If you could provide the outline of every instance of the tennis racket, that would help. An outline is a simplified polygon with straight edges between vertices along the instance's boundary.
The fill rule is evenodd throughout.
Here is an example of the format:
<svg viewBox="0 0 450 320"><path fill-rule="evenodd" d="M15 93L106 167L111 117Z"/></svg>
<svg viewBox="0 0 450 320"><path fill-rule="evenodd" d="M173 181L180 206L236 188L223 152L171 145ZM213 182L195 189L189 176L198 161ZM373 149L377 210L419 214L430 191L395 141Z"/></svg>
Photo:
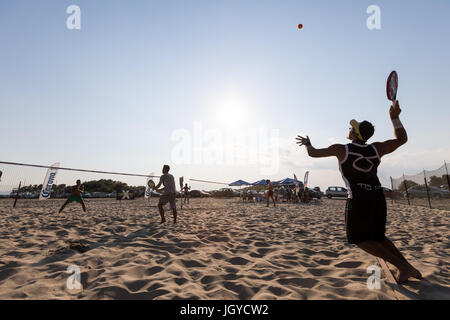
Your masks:
<svg viewBox="0 0 450 320"><path fill-rule="evenodd" d="M386 91L388 100L393 101L397 100L396 99L398 87L398 75L396 71L392 71L389 76L387 80Z"/></svg>
<svg viewBox="0 0 450 320"><path fill-rule="evenodd" d="M148 182L148 187L152 189L153 190L154 189L156 185L154 181L150 179Z"/></svg>

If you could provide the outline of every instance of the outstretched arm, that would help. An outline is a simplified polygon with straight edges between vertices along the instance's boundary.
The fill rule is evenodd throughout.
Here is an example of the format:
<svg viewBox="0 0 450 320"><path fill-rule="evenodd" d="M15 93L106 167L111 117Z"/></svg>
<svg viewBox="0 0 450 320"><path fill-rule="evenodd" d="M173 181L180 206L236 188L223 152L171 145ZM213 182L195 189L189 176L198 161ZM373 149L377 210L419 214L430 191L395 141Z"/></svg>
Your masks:
<svg viewBox="0 0 450 320"><path fill-rule="evenodd" d="M159 183L152 189L158 192L158 191L162 191L160 190L159 189L162 183L162 180L160 179Z"/></svg>
<svg viewBox="0 0 450 320"><path fill-rule="evenodd" d="M340 144L336 144L332 145L327 148L317 149L312 146L310 140L308 136L306 138L299 136L296 139L298 140L297 143L300 146L305 145L309 156L312 157L316 158L325 157L335 156L337 157L339 161L343 160L345 156L345 148L344 146Z"/></svg>
<svg viewBox="0 0 450 320"><path fill-rule="evenodd" d="M387 154L391 153L402 145L406 143L408 139L406 131L403 126L399 118L399 114L401 113L401 108L400 110L399 101L395 100L389 110L390 117L394 127L394 131L395 139L388 140L383 142L377 142L373 144L376 148L380 157Z"/></svg>

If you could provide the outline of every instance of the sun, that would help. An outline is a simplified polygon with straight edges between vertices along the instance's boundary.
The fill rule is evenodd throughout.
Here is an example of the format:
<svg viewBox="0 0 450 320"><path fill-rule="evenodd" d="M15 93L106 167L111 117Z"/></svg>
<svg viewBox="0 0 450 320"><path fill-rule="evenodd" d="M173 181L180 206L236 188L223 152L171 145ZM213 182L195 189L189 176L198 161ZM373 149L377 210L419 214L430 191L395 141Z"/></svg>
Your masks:
<svg viewBox="0 0 450 320"><path fill-rule="evenodd" d="M247 118L247 110L243 102L238 100L229 100L219 106L216 114L218 118L220 124L224 127L235 127L242 126L246 122Z"/></svg>

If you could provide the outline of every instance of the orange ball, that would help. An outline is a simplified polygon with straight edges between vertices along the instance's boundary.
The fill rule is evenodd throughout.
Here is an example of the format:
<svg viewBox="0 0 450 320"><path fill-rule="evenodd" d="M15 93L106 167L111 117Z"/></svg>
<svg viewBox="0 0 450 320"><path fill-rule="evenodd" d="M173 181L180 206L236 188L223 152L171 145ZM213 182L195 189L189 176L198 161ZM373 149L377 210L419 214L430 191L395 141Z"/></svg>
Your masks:
<svg viewBox="0 0 450 320"><path fill-rule="evenodd" d="M303 27L302 23L301 25L300 23L298 26L298 29L302 29Z"/></svg>

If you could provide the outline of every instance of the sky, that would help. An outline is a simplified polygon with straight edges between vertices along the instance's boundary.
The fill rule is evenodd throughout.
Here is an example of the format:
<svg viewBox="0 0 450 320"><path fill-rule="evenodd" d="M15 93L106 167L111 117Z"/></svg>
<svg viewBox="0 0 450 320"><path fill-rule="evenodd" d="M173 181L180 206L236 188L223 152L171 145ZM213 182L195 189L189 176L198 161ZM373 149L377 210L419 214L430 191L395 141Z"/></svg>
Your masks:
<svg viewBox="0 0 450 320"><path fill-rule="evenodd" d="M449 125L450 113L450 43L448 35L450 8L449 0L413 1L344 0L340 1L198 0L187 1L51 0L38 1L2 0L0 6L0 86L1 138L0 161L7 161L48 165L58 162L64 167L158 175L164 163L171 165L171 172L176 178L209 180L227 183L239 179L251 182L265 178L276 180L296 175L301 181L306 170L310 172L309 185L324 188L334 185L344 186L335 158L312 159L294 143L296 134L308 135L315 147L325 147L334 143L346 143L350 119L370 120L376 126L372 142L394 138L388 111L390 104L385 94L386 78L393 69L399 73L398 98L403 111L400 117L408 133L409 142L392 154L384 157L378 171L383 185L390 186L389 178L437 168L450 161ZM30 183L42 183L46 171L0 165L4 175L1 184L12 185L23 179ZM70 183L78 177L89 180L106 177L141 184L144 179L80 174L59 171L59 183ZM370 4L380 7L381 30L369 30L366 23ZM71 5L78 5L81 13L81 29L68 30L66 22L71 15L65 11ZM192 188L211 190L222 186L192 182Z"/></svg>

